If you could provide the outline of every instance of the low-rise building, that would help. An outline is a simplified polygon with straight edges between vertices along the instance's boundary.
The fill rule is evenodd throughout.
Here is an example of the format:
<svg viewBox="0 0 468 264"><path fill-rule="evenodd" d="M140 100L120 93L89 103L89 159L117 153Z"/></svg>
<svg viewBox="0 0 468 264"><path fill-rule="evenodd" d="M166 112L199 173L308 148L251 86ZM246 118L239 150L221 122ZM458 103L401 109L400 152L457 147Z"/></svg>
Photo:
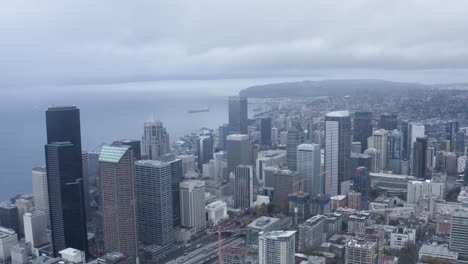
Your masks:
<svg viewBox="0 0 468 264"><path fill-rule="evenodd" d="M440 244L442 245L432 244L431 245L423 244L419 251L419 261L427 261L433 259L437 259L443 261L451 262L457 260L459 255L457 251L450 250L447 244Z"/></svg>
<svg viewBox="0 0 468 264"><path fill-rule="evenodd" d="M324 242L325 242L327 233L326 234L327 224L327 220L326 216L322 215L317 215L305 221L304 223L300 224L298 228L299 232L298 251L303 253L307 248L312 247L317 247Z"/></svg>
<svg viewBox="0 0 468 264"><path fill-rule="evenodd" d="M332 210L336 210L338 208L342 207L346 207L347 203L347 199L346 195L338 195L330 197L330 205Z"/></svg>
<svg viewBox="0 0 468 264"><path fill-rule="evenodd" d="M400 227L395 230L395 231L391 233L390 240L390 248L395 249L400 249L404 247L409 243L415 244L416 236L416 230L414 229L409 228L405 227Z"/></svg>
<svg viewBox="0 0 468 264"><path fill-rule="evenodd" d="M228 218L227 210L227 206L226 202L220 201L216 201L212 203L211 203L206 206L207 219L211 225L216 225L222 220Z"/></svg>

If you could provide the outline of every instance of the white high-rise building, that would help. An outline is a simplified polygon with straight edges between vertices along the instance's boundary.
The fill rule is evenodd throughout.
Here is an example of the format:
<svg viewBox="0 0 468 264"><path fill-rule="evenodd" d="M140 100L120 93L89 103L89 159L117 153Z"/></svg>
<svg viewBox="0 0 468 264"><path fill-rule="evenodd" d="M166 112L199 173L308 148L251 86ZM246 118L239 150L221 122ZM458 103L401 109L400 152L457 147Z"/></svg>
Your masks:
<svg viewBox="0 0 468 264"><path fill-rule="evenodd" d="M24 235L24 228L23 215L30 210L34 208L34 206L33 197L29 195L24 195L17 199L16 198L15 204L17 208L18 212L19 228L19 233L20 235Z"/></svg>
<svg viewBox="0 0 468 264"><path fill-rule="evenodd" d="M274 127L271 130L271 137L272 147L276 147L278 144L278 128Z"/></svg>
<svg viewBox="0 0 468 264"><path fill-rule="evenodd" d="M32 169L32 191L35 209L44 212L47 218L48 225L50 224L49 219L49 208L48 193L47 176L46 167L37 167Z"/></svg>
<svg viewBox="0 0 468 264"><path fill-rule="evenodd" d="M287 133L288 135L287 131L284 131L280 132L280 145L286 145L287 143Z"/></svg>
<svg viewBox="0 0 468 264"><path fill-rule="evenodd" d="M387 166L387 156L388 136L388 131L384 129L380 129L375 131L374 130L372 137L372 144L373 148L374 148L381 153L380 164L380 168L384 170Z"/></svg>
<svg viewBox="0 0 468 264"><path fill-rule="evenodd" d="M468 256L468 247L465 245L468 240L468 209L464 208L459 209L455 209L452 214L451 221L450 239L449 248L457 252L465 257Z"/></svg>
<svg viewBox="0 0 468 264"><path fill-rule="evenodd" d="M256 162L256 175L258 182L262 184L264 183L265 175L265 171L264 169L268 167L276 167L278 168L286 164L286 151L284 150L265 150L267 151L262 151L258 152L258 156Z"/></svg>
<svg viewBox="0 0 468 264"><path fill-rule="evenodd" d="M426 196L433 196L436 198L441 198L445 197L446 185L445 180L441 179L434 180L414 181L408 181L407 186L407 203L411 204L415 204L422 198Z"/></svg>
<svg viewBox="0 0 468 264"><path fill-rule="evenodd" d="M186 180L180 183L180 199L181 221L182 226L190 228L195 228L197 232L202 230L206 227L205 204L205 182L200 180Z"/></svg>
<svg viewBox="0 0 468 264"><path fill-rule="evenodd" d="M6 261L10 259L11 255L11 248L18 243L18 238L16 233L14 230L1 227L0 228L0 263L6 263Z"/></svg>
<svg viewBox="0 0 468 264"><path fill-rule="evenodd" d="M47 219L46 215L43 211L35 210L24 214L24 220L25 238L26 242L30 242L33 248L38 248L45 245L49 243L47 235Z"/></svg>
<svg viewBox="0 0 468 264"><path fill-rule="evenodd" d="M313 196L324 193L324 183L323 178L320 174L321 169L321 165L320 146L317 144L301 144L297 146L297 171L302 178L305 179L304 184L304 191L308 193Z"/></svg>
<svg viewBox="0 0 468 264"><path fill-rule="evenodd" d="M296 231L272 231L268 232L259 232L259 264L287 264L294 263L295 255L295 235Z"/></svg>
<svg viewBox="0 0 468 264"><path fill-rule="evenodd" d="M180 155L176 156L177 159L181 159L182 161L182 176L183 174L184 178L187 173L188 172L193 172L195 169L195 155Z"/></svg>

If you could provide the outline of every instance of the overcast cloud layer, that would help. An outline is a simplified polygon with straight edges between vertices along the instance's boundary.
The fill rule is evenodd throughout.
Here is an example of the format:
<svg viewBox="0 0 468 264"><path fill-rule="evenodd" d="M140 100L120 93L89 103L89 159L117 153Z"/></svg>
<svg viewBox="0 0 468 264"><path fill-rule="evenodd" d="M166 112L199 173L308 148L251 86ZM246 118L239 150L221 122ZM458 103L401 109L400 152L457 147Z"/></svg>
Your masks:
<svg viewBox="0 0 468 264"><path fill-rule="evenodd" d="M72 83L113 82L123 80L212 78L272 76L305 76L319 70L348 70L362 69L385 70L464 70L468 68L468 1L413 1L409 0L395 1L310 1L277 1L273 0L257 1L189 1L25 1L2 1L0 8L0 84Z"/></svg>

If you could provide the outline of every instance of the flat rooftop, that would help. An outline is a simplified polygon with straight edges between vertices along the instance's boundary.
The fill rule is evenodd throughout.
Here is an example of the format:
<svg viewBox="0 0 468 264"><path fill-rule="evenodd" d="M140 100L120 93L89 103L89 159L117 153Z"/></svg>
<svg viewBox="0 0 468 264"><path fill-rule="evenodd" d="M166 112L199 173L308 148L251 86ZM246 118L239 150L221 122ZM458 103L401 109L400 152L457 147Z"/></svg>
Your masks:
<svg viewBox="0 0 468 264"><path fill-rule="evenodd" d="M348 117L349 115L349 111L343 110L345 111L335 111L327 113L326 116L331 117Z"/></svg>

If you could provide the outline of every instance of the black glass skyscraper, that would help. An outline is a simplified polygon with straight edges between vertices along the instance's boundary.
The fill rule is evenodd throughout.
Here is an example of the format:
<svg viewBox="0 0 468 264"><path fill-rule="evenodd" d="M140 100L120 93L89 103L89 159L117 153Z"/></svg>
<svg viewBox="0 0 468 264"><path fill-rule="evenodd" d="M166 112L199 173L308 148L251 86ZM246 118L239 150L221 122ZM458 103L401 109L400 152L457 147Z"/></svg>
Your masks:
<svg viewBox="0 0 468 264"><path fill-rule="evenodd" d="M381 128L389 131L397 129L397 115L393 114L384 114L380 116L379 124L379 128Z"/></svg>
<svg viewBox="0 0 468 264"><path fill-rule="evenodd" d="M271 146L271 141L272 135L271 137L272 126L272 122L271 118L263 118L261 119L260 120L260 127L261 141L261 145L264 146Z"/></svg>
<svg viewBox="0 0 468 264"><path fill-rule="evenodd" d="M248 132L248 105L246 97L236 96L230 96L229 99L229 125L231 134L247 134Z"/></svg>
<svg viewBox="0 0 468 264"><path fill-rule="evenodd" d="M212 158L213 160L213 139L211 135L202 135L204 136L200 136L199 140L197 142L198 169L201 171L203 170L203 164L204 164L208 163Z"/></svg>
<svg viewBox="0 0 468 264"><path fill-rule="evenodd" d="M46 112L47 138L47 143L45 147L50 213L52 237L52 243L54 255L57 255L59 251L69 247L88 252L84 193L83 180L80 122L80 116L79 109L75 107L51 107Z"/></svg>
<svg viewBox="0 0 468 264"><path fill-rule="evenodd" d="M414 144L413 158L414 162L413 171L413 175L417 177L417 178L421 178L426 179L427 177L427 172L426 174L427 166L427 157L428 141L427 137L418 137L417 139L416 137L416 141Z"/></svg>
<svg viewBox="0 0 468 264"><path fill-rule="evenodd" d="M447 128L448 132L448 140L450 140L450 150L451 152L455 152L456 147L456 135L459 129L459 123L456 121L452 122L450 122Z"/></svg>
<svg viewBox="0 0 468 264"><path fill-rule="evenodd" d="M302 143L304 142L304 134L302 129L300 125L299 124L295 124L290 130L288 130L287 138L286 153L286 159L287 165L289 170L296 171L297 169L297 146Z"/></svg>
<svg viewBox="0 0 468 264"><path fill-rule="evenodd" d="M6 202L0 204L0 226L1 226L15 230L15 232L19 233L19 228L18 211L17 207L15 205L8 202Z"/></svg>
<svg viewBox="0 0 468 264"><path fill-rule="evenodd" d="M354 118L354 128L353 141L360 142L361 144L361 153L368 148L368 146L367 141L368 137L372 136L373 129L372 128L372 113L370 112L356 112Z"/></svg>

